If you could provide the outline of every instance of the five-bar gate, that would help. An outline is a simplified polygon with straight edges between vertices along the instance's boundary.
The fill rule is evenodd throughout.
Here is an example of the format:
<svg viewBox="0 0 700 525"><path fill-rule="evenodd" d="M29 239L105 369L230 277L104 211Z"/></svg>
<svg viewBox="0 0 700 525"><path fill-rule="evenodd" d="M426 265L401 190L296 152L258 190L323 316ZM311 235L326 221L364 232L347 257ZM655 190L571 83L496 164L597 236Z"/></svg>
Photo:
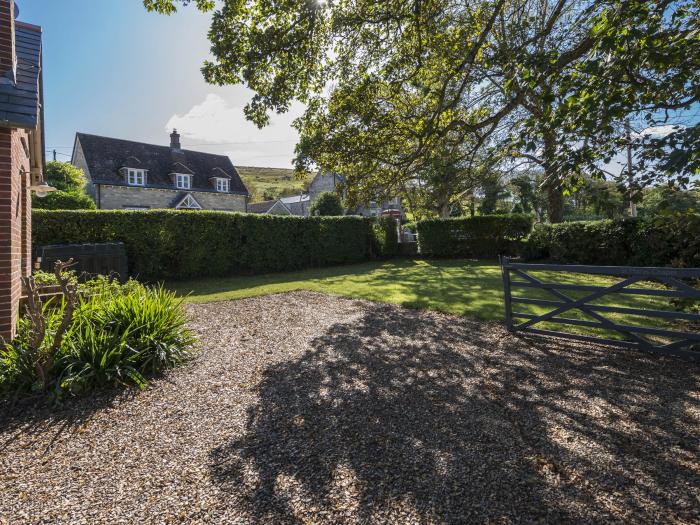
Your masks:
<svg viewBox="0 0 700 525"><path fill-rule="evenodd" d="M681 320L690 321L689 325L700 326L700 314L677 311L602 305L594 302L609 294L629 294L673 298L684 298L700 300L700 291L685 281L700 279L700 268L691 269L537 264L516 263L504 257L501 261L505 300L506 323L510 331L531 333L650 350L662 353L700 358L700 351L694 351L693 347L700 348L700 333L695 329L679 329L656 326L659 320ZM530 273L540 271L610 276L619 278L616 283L606 286L545 282ZM534 326L544 322L600 329L621 334L623 339L617 339L537 328ZM605 316L606 312L639 316L650 321L640 326L618 323ZM545 290L553 299L539 299L511 294L514 289L532 289ZM519 312L513 309L513 304L526 304L547 307L550 311L541 315ZM666 284L665 288L633 287L642 281L654 281ZM577 310L585 314L590 320L562 317L567 311ZM583 296L576 298L570 292L584 292ZM647 336L657 336L654 340Z"/></svg>

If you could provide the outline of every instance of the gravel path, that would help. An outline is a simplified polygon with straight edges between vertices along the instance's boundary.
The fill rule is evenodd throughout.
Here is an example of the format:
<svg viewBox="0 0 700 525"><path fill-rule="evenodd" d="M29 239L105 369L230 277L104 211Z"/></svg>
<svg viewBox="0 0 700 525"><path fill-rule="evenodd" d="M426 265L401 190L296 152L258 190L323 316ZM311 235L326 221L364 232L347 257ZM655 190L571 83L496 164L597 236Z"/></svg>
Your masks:
<svg viewBox="0 0 700 525"><path fill-rule="evenodd" d="M311 293L301 292L187 307L203 345L197 358L140 393L120 392L93 400L73 401L62 410L30 409L0 416L0 524L43 523L372 523L641 522L700 523L700 364L620 350L513 337L496 324Z"/></svg>

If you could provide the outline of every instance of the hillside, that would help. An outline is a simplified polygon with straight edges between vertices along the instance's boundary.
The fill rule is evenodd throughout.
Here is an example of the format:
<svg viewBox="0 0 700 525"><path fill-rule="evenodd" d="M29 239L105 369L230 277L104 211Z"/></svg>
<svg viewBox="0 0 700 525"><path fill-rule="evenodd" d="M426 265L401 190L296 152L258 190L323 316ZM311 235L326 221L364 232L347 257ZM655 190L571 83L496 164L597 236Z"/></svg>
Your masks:
<svg viewBox="0 0 700 525"><path fill-rule="evenodd" d="M251 195L251 202L277 198L296 194L307 189L311 178L301 179L296 178L292 169L240 166L235 167Z"/></svg>

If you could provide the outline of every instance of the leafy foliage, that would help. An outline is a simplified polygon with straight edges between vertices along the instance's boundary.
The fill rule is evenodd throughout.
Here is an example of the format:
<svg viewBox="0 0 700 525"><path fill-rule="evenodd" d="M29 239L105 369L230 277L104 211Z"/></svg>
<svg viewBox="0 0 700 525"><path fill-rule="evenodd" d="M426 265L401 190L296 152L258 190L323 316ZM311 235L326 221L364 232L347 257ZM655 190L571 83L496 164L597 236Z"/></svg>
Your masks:
<svg viewBox="0 0 700 525"><path fill-rule="evenodd" d="M33 243L38 246L46 244L121 241L125 243L131 275L154 280L173 280L201 276L221 276L291 270L327 265L359 262L367 259L370 232L363 217L299 217L228 213L224 212L163 210L155 211L99 211L36 211L33 216Z"/></svg>
<svg viewBox="0 0 700 525"><path fill-rule="evenodd" d="M309 211L311 216L340 216L344 215L344 211L342 205L340 197L334 192L322 192L312 204Z"/></svg>
<svg viewBox="0 0 700 525"><path fill-rule="evenodd" d="M244 113L260 127L268 123L270 111L286 112L295 99L307 104L307 111L296 123L301 138L297 148L297 168L307 172L312 165L345 175L349 200L377 199L382 191L410 190L416 177L431 170L436 162L448 167L470 166L474 158L490 158L494 153L532 162L543 169L549 219L554 223L563 219L563 194L582 183L584 174L598 178L605 174L603 165L630 142L618 129L626 117L654 126L669 123L669 112L688 110L700 101L700 6L696 1L656 2L637 0L579 1L575 0L454 2L449 0L390 2L363 0L351 2L254 2L222 0L214 13L210 36L213 58L203 69L206 79L213 84L245 84L255 93ZM642 135L633 141L643 185L664 178L686 185L700 169L700 127L697 120L664 136ZM426 192L441 217L449 216L446 200L460 194L464 171L445 169L432 178L438 191ZM145 0L146 7L165 13L173 12L179 0ZM212 9L213 2L199 0L199 8Z"/></svg>
<svg viewBox="0 0 700 525"><path fill-rule="evenodd" d="M0 392L27 392L48 387L58 396L68 393L76 394L95 389L119 385L133 385L143 388L148 382L148 378L173 367L187 358L195 339L185 326L186 318L176 295L161 288L148 288L132 282L123 288L116 284L107 291L100 284L91 289L102 289L101 293L82 297L46 378L48 385L39 385L40 379L30 358L29 345L31 327L27 319L20 320L17 338L0 351ZM48 329L44 344L48 344L63 315L66 306L64 301L57 309L47 305L44 312Z"/></svg>
<svg viewBox="0 0 700 525"><path fill-rule="evenodd" d="M665 216L659 216L648 219L625 219L567 223L537 226L528 239L526 255L530 258L548 258L557 262L576 264L700 267L700 214L676 214Z"/></svg>
<svg viewBox="0 0 700 525"><path fill-rule="evenodd" d="M96 209L95 203L85 194L86 179L82 171L71 164L66 162L53 161L47 163L44 172L44 177L47 183L59 191L49 193L45 198L38 198L36 194L32 194L32 207L38 209L49 209L54 210L63 209L67 210L74 209Z"/></svg>
<svg viewBox="0 0 700 525"><path fill-rule="evenodd" d="M50 192L46 197L39 198L33 193L32 200L32 207L35 209L60 210L95 209L97 208L93 200L85 194L67 192L65 191Z"/></svg>
<svg viewBox="0 0 700 525"><path fill-rule="evenodd" d="M419 250L422 255L429 257L456 257L489 258L517 252L521 240L531 232L533 222L531 216L521 215L509 216L479 216L467 218L436 219L420 221L417 224Z"/></svg>
<svg viewBox="0 0 700 525"><path fill-rule="evenodd" d="M376 219L372 219L369 223L372 231L369 237L371 244L370 253L382 258L390 258L396 256L399 250L398 227L398 223L396 219L391 217L381 217Z"/></svg>

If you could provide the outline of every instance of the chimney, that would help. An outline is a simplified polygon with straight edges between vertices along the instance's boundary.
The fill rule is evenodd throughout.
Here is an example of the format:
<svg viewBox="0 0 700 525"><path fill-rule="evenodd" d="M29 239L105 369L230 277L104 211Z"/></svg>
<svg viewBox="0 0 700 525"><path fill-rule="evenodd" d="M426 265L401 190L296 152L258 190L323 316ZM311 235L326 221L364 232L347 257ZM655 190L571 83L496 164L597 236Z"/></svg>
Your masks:
<svg viewBox="0 0 700 525"><path fill-rule="evenodd" d="M177 129L174 129L172 134L170 135L171 139L171 146L170 144L171 149L180 150L181 148L180 140L180 136L177 131Z"/></svg>
<svg viewBox="0 0 700 525"><path fill-rule="evenodd" d="M9 78L13 85L16 81L16 58L15 35L15 19L19 12L18 8L13 0L0 0L0 77Z"/></svg>

